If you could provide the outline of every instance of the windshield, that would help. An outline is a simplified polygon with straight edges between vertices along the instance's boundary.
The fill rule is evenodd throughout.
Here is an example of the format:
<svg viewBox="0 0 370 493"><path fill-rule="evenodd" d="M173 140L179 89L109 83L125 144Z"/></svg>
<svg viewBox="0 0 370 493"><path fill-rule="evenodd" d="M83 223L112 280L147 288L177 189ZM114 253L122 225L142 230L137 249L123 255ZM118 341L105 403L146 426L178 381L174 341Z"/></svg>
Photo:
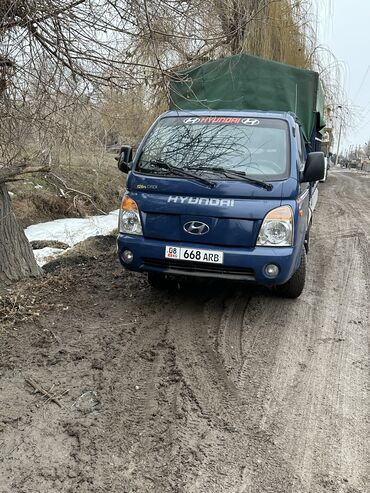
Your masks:
<svg viewBox="0 0 370 493"><path fill-rule="evenodd" d="M212 173L212 168L221 168L225 170L243 172L248 176L271 181L287 178L289 171L289 136L287 123L282 120L269 118L233 117L224 116L208 117L193 117L169 117L161 119L153 129L145 142L136 167L137 171L144 173L171 174L168 170L159 169L153 164L159 161L182 169L195 170L199 173Z"/></svg>

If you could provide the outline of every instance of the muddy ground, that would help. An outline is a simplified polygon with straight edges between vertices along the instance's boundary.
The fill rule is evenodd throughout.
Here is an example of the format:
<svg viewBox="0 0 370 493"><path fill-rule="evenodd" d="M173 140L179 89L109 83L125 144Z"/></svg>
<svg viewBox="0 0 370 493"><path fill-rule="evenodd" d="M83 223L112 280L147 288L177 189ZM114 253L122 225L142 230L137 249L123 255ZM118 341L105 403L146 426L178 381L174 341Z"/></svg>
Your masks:
<svg viewBox="0 0 370 493"><path fill-rule="evenodd" d="M186 290L163 293L152 290L141 276L123 273L117 262L112 241L92 258L90 254L81 255L73 267L61 267L41 280L20 284L0 298L3 316L0 338L0 491L4 493L102 492L201 493L369 493L370 485L369 282L370 176L347 172L332 172L328 182L320 186L320 197L312 234L308 279L304 294L297 300L282 300L265 290L222 284L193 285ZM26 378L40 383L61 405L33 391Z"/></svg>

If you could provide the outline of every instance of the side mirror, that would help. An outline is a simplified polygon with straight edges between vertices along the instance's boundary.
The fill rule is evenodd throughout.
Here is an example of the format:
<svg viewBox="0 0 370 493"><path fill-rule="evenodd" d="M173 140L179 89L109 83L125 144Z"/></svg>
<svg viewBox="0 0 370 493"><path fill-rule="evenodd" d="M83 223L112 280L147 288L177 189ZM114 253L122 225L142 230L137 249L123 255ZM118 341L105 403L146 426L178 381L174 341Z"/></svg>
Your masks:
<svg viewBox="0 0 370 493"><path fill-rule="evenodd" d="M121 147L119 154L115 159L118 161L118 169L124 173L128 173L129 172L131 168L131 164L133 156L133 151L131 146L127 145Z"/></svg>
<svg viewBox="0 0 370 493"><path fill-rule="evenodd" d="M323 179L325 175L325 160L323 152L312 152L308 154L305 167L302 178L301 177L301 182L315 182Z"/></svg>

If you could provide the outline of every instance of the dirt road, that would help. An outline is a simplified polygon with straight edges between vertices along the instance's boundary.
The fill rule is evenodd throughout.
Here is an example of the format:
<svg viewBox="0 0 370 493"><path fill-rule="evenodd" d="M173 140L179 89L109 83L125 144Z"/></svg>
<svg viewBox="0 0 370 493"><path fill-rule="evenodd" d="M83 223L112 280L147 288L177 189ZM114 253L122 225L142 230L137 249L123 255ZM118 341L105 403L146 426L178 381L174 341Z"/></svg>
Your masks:
<svg viewBox="0 0 370 493"><path fill-rule="evenodd" d="M94 259L84 259L80 266L58 271L11 293L15 308L0 333L0 491L4 493L102 492L201 493L368 493L370 489L370 444L369 317L370 293L369 242L370 228L370 177L354 173L334 171L326 184L320 185L320 197L312 235L308 279L304 294L296 301L278 299L264 289L244 289L239 286L206 284L171 293L154 292L140 276L122 273L113 251ZM37 393L24 381L31 376L60 399L61 407Z"/></svg>

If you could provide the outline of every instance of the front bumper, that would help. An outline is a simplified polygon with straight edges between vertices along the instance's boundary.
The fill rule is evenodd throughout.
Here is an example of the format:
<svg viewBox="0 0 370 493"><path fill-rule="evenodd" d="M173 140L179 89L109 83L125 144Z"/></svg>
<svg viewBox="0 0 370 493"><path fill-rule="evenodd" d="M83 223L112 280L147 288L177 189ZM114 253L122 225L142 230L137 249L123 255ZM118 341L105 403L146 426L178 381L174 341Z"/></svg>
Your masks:
<svg viewBox="0 0 370 493"><path fill-rule="evenodd" d="M117 240L118 253L121 264L127 269L138 272L160 272L166 274L238 280L252 282L268 286L282 284L288 281L299 266L302 246L298 247L284 247L278 248L268 247L242 248L223 247L203 244L154 240L139 236L119 234ZM165 259L165 249L166 245L190 248L195 248L215 250L222 250L224 254L224 261L223 265ZM268 278L264 272L265 265L273 263L279 267L279 275L273 279ZM133 261L128 264L123 261L122 255L124 250L130 250L133 254Z"/></svg>

